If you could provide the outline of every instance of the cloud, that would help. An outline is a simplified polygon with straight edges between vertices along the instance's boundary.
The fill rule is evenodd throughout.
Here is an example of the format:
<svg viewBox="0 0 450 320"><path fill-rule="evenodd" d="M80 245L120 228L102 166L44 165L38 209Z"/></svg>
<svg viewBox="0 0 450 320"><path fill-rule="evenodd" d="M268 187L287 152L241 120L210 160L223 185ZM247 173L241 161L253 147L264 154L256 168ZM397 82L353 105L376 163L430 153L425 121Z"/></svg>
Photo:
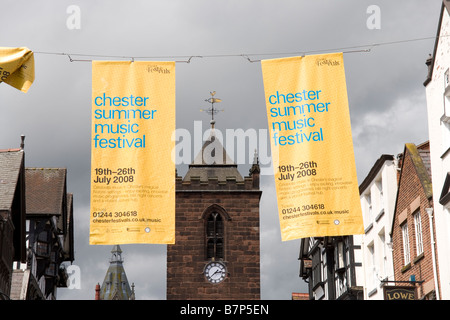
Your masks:
<svg viewBox="0 0 450 320"><path fill-rule="evenodd" d="M395 156L403 151L404 144L410 142L418 144L428 140L428 132L426 102L423 91L415 91L411 95L402 97L393 102L389 107L382 110L374 110L367 112L352 125L355 155L358 172L358 177L361 182L368 173L371 167L382 153L391 154ZM373 150L373 146L383 146L383 149L379 149Z"/></svg>
<svg viewBox="0 0 450 320"><path fill-rule="evenodd" d="M2 46L25 46L39 52L146 57L158 57L162 60L187 61L186 57L201 55L205 57L191 59L190 63L177 62L177 88L177 128L193 129L194 121L202 120L204 131L209 125L209 116L199 110L209 107L204 101L214 89L221 100L220 107L225 110L217 116L216 128L268 129L260 62L251 63L239 54L250 54L253 60L284 57L290 53L338 49L361 45L435 36L441 1L376 1L381 10L381 30L370 30L366 27L368 0L275 1L271 0L227 1L195 0L163 1L75 1L81 10L81 30L69 30L66 26L66 8L74 3L70 1L4 1L9 13L2 18L3 24L12 27L0 29ZM20 134L25 134L26 166L68 167L68 191L74 193L75 235L75 264L81 268L82 289L60 289L57 296L62 299L93 299L95 284L103 281L108 265L111 247L89 245L91 78L91 62L71 62L67 56L36 53L36 79L28 93L24 94L2 83L0 89L0 148L15 148L20 145ZM348 93L358 176L361 181L382 153L398 154L406 142L423 142L427 137L425 90L422 84L426 75L425 58L433 51L433 39L372 47L369 53L344 53ZM267 299L290 299L292 291L306 291L306 285L298 276L299 241L281 242L272 175L261 178L261 262L262 296ZM135 283L137 299L165 299L165 246L127 245L123 248L125 270L130 281ZM97 56L70 56L79 59L120 59ZM239 166L240 173L247 174L249 164ZM186 166L180 166L180 174Z"/></svg>

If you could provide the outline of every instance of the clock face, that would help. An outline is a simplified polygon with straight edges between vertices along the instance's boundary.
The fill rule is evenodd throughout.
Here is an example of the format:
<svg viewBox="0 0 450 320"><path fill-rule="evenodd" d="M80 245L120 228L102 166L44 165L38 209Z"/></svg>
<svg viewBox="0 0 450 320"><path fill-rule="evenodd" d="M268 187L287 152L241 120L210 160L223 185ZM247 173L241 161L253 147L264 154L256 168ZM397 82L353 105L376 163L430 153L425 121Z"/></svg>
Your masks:
<svg viewBox="0 0 450 320"><path fill-rule="evenodd" d="M226 277L226 273L227 273L225 265L219 262L209 262L205 267L204 274L208 281L212 283L219 283L223 281Z"/></svg>

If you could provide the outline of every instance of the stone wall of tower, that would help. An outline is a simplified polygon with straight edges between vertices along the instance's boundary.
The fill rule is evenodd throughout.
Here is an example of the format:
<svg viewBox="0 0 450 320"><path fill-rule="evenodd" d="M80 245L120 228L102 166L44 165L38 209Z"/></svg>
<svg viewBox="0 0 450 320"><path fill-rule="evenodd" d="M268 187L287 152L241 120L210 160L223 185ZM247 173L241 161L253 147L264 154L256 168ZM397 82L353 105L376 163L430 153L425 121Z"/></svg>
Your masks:
<svg viewBox="0 0 450 320"><path fill-rule="evenodd" d="M259 189L259 173L255 172L241 182L237 182L229 179L223 183L210 178L207 182L194 181L184 182L178 177L176 187L176 244L167 246L167 299L187 300L192 299L260 299L260 238L259 205L261 193ZM206 239L204 215L212 206L217 209L225 217L224 246L224 262L227 266L228 276L222 283L212 284L207 281L203 273L205 265L209 261L206 257Z"/></svg>

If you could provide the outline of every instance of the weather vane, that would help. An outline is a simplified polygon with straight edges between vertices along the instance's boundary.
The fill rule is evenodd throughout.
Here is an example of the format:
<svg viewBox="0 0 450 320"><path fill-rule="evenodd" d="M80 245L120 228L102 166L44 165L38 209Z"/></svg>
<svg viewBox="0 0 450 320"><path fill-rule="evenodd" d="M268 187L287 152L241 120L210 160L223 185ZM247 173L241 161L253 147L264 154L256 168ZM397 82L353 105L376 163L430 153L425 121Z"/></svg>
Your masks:
<svg viewBox="0 0 450 320"><path fill-rule="evenodd" d="M223 110L219 110L214 108L214 103L218 103L222 101L221 99L217 98L214 97L216 93L215 91L211 92L210 91L211 97L209 98L204 100L207 102L211 103L211 108L207 109L208 110L202 109L200 109L200 111L204 111L211 115L211 123L213 127L215 122L214 118L214 115L221 111L225 111Z"/></svg>

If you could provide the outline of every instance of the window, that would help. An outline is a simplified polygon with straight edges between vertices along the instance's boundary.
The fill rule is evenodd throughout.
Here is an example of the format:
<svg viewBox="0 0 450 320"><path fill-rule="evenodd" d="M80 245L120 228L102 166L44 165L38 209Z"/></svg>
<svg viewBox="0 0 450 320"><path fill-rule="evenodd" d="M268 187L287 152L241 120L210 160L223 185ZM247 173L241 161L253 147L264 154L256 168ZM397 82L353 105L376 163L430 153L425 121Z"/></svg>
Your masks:
<svg viewBox="0 0 450 320"><path fill-rule="evenodd" d="M380 266L380 274L381 276L385 276L386 271L387 273L388 264L387 260L388 254L386 248L385 232L383 228L379 234L378 233L379 241L379 246L380 252L378 255L379 259L382 259L382 263Z"/></svg>
<svg viewBox="0 0 450 320"><path fill-rule="evenodd" d="M367 224L369 224L373 222L372 211L372 203L371 194L369 193L365 195L366 203L367 212L366 213L367 220Z"/></svg>
<svg viewBox="0 0 450 320"><path fill-rule="evenodd" d="M220 214L216 212L212 212L207 218L206 225L206 253L207 259L224 259L224 223L222 218Z"/></svg>
<svg viewBox="0 0 450 320"><path fill-rule="evenodd" d="M50 262L48 266L45 271L45 275L47 276L51 276L53 277L57 275L56 258L56 253L52 251L50 254Z"/></svg>
<svg viewBox="0 0 450 320"><path fill-rule="evenodd" d="M442 117L444 121L447 121L450 114L450 107L449 109L450 103L450 83L449 81L450 77L449 70L448 68L444 74L444 106L443 115Z"/></svg>
<svg viewBox="0 0 450 320"><path fill-rule="evenodd" d="M339 237L335 245L335 255L334 259L335 267L335 279L334 277L335 285L335 293L337 298L338 298L345 294L348 290L351 285L351 271L349 251L350 242L348 241L350 240L348 236L343 237Z"/></svg>
<svg viewBox="0 0 450 320"><path fill-rule="evenodd" d="M442 153L446 153L449 149L450 141L450 86L448 81L450 76L449 75L449 70L447 69L444 76L445 81L444 86L445 86L443 106L443 113L441 117L441 127L440 125L442 131L441 136L441 145Z"/></svg>
<svg viewBox="0 0 450 320"><path fill-rule="evenodd" d="M444 74L444 88L447 88L450 84L450 73L449 69L447 69Z"/></svg>
<svg viewBox="0 0 450 320"><path fill-rule="evenodd" d="M376 185L378 189L379 193L379 202L380 210L384 208L384 199L382 185L382 181L380 177L380 180L376 181Z"/></svg>
<svg viewBox="0 0 450 320"><path fill-rule="evenodd" d="M416 248L416 252L417 256L423 253L423 247L422 230L420 212L420 210L417 211L417 212L413 214L415 227L415 234Z"/></svg>
<svg viewBox="0 0 450 320"><path fill-rule="evenodd" d="M336 259L335 257L336 265L336 269L346 268L345 267L344 256L345 254L344 249L344 245L343 241L339 241L337 242Z"/></svg>
<svg viewBox="0 0 450 320"><path fill-rule="evenodd" d="M50 253L49 246L49 235L48 231L44 230L38 234L38 236L35 249L36 251L36 255L42 257L48 257Z"/></svg>
<svg viewBox="0 0 450 320"><path fill-rule="evenodd" d="M313 253L312 258L312 281L313 287L322 282L322 272L321 255L320 248Z"/></svg>
<svg viewBox="0 0 450 320"><path fill-rule="evenodd" d="M404 265L406 265L410 263L409 240L408 231L408 227L406 221L401 227L402 232L403 246L404 261Z"/></svg>
<svg viewBox="0 0 450 320"><path fill-rule="evenodd" d="M375 250L373 242L367 246L368 252L368 258L369 266L367 274L368 272L368 284L370 285L369 289L375 288L376 284L376 269L375 254Z"/></svg>
<svg viewBox="0 0 450 320"><path fill-rule="evenodd" d="M441 138L442 136L441 143L441 150L443 154L449 149L450 141L450 116L449 119L447 122L442 122L441 125Z"/></svg>

